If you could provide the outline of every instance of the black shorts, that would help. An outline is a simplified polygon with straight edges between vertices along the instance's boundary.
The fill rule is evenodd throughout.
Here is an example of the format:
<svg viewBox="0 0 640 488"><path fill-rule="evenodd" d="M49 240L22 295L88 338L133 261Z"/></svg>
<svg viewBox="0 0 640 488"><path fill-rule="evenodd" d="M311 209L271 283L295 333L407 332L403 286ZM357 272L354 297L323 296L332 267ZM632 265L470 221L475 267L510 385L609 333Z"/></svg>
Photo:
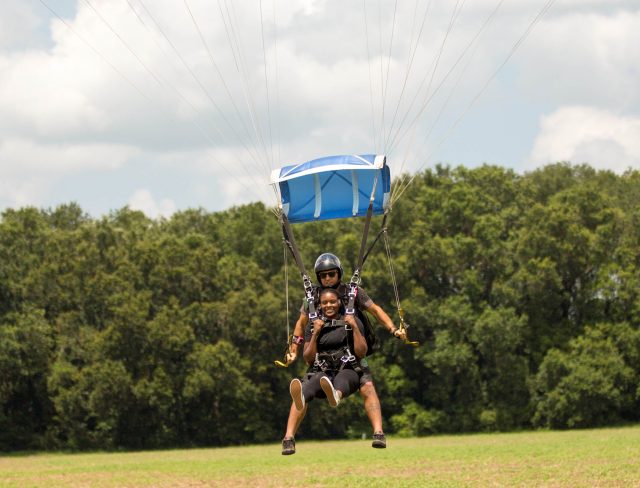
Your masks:
<svg viewBox="0 0 640 488"><path fill-rule="evenodd" d="M367 362L366 358L363 358L360 363L361 368L362 372L359 379L360 382L359 387L362 388L366 383L370 382L374 385L372 374ZM303 377L302 380L304 382L309 380L317 371L312 366Z"/></svg>
<svg viewBox="0 0 640 488"><path fill-rule="evenodd" d="M360 376L360 388L362 388L367 382L371 382L373 385L373 380L371 371L367 364L366 363L363 359L364 363L364 365L361 361L362 374Z"/></svg>

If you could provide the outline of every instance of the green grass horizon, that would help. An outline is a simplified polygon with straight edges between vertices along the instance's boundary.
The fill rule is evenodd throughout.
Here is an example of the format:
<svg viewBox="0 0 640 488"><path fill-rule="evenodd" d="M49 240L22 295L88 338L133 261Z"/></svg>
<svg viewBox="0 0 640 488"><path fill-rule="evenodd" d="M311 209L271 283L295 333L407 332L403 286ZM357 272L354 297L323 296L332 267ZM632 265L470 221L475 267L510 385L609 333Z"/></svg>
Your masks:
<svg viewBox="0 0 640 488"><path fill-rule="evenodd" d="M481 487L485 486L604 487L640 487L640 426L582 430L446 435L412 438L388 437L388 449L372 449L370 440L297 441L297 454L282 457L279 443L235 447L123 452L6 454L0 456L0 488L49 487L216 487L220 486L283 487L318 487L329 486L352 487Z"/></svg>

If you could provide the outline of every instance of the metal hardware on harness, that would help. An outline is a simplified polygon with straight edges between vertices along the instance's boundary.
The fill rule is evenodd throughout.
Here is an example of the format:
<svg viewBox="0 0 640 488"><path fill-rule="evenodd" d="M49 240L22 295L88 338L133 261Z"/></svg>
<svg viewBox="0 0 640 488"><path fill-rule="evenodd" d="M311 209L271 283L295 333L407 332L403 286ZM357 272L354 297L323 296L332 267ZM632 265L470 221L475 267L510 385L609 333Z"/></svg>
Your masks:
<svg viewBox="0 0 640 488"><path fill-rule="evenodd" d="M318 314L315 307L315 299L313 285L309 276L305 274L303 276L303 282L305 293L306 301L308 306L309 316L309 320L312 321L318 318Z"/></svg>
<svg viewBox="0 0 640 488"><path fill-rule="evenodd" d="M317 355L316 353L316 358L314 361L313 366L324 372L327 368L328 369L326 365L327 361L325 360L319 360Z"/></svg>
<svg viewBox="0 0 640 488"><path fill-rule="evenodd" d="M357 270L349 284L349 291L348 295L349 299L348 303L345 308L345 314L350 315L355 315L355 303L357 295L358 289L359 276Z"/></svg>
<svg viewBox="0 0 640 488"><path fill-rule="evenodd" d="M322 353L316 353L316 357L314 361L313 366L323 372L328 370L337 371L341 371L347 364L351 364L352 367L357 366L357 358L353 355L348 347L346 347L338 353L334 354L324 352Z"/></svg>
<svg viewBox="0 0 640 488"><path fill-rule="evenodd" d="M348 350L347 349L348 354L343 355L340 359L343 363L347 363L349 362L356 361L356 356L355 356Z"/></svg>
<svg viewBox="0 0 640 488"><path fill-rule="evenodd" d="M409 324L405 322L404 317L404 310L400 307L399 309L398 307L399 317L400 319L399 330L403 330L406 332L406 331L410 326ZM404 340L404 344L409 345L416 347L419 345L419 341L412 341L407 338L407 339Z"/></svg>
<svg viewBox="0 0 640 488"><path fill-rule="evenodd" d="M286 368L288 367L288 364L286 363L287 359L287 355L290 351L290 348L293 341L293 336L289 336L287 343L287 345L283 355L284 357L284 361L276 360L274 362L275 365L279 367Z"/></svg>
<svg viewBox="0 0 640 488"><path fill-rule="evenodd" d="M326 324L325 326L336 327L341 327L346 325L346 323L344 320L336 319L332 319L331 322Z"/></svg>

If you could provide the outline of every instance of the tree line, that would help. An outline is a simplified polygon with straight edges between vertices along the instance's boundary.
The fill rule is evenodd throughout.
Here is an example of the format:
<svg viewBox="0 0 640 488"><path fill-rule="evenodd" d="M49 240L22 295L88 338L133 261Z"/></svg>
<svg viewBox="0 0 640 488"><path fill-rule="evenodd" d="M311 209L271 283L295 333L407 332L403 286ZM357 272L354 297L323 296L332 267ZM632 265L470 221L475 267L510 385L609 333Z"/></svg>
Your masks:
<svg viewBox="0 0 640 488"><path fill-rule="evenodd" d="M258 202L215 213L193 208L156 221L126 207L94 220L73 202L50 209L25 208L4 210L0 219L0 449L130 449L274 442L282 437L290 402L287 383L306 369L300 359L288 369L276 368L273 359L281 359L302 299L301 281L291 258L285 262L281 231L270 210ZM640 421L640 171L619 174L560 162L523 175L490 164L473 169L439 166L420 173L394 206L389 221L390 251L411 339L421 342L418 348L407 346L377 327L381 350L368 358L382 403L387 434L424 435L434 433L601 426ZM348 278L357 259L363 222L359 218L295 225L296 239L308 270L320 252L333 252L341 258ZM297 437L320 438L359 436L370 429L358 394L335 409L314 401ZM395 302L384 246L377 244L363 268L363 288L397 321Z"/></svg>

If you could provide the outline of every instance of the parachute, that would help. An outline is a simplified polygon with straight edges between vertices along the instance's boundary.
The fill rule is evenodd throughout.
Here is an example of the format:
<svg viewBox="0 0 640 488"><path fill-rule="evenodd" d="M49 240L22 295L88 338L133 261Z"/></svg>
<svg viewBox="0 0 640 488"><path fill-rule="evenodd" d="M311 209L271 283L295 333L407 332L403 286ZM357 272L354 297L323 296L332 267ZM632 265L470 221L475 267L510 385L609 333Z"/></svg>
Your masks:
<svg viewBox="0 0 640 488"><path fill-rule="evenodd" d="M280 205L289 222L293 223L361 216L365 216L369 205L369 200L373 199L372 211L374 215L384 213L388 207L391 182L389 169L386 163L386 157L382 155L343 155L320 158L300 164L287 166L273 171L271 180L273 184L278 186L280 194Z"/></svg>
<svg viewBox="0 0 640 488"><path fill-rule="evenodd" d="M160 135L181 154L185 143L173 141L166 135L199 133L209 149L201 155L207 166L227 173L234 183L226 186L237 197L272 202L268 183L274 188L277 208L269 207L280 220L285 240L301 272L307 298L312 284L298 253L290 224L337 218L364 217L364 232L351 286L357 286L364 261L380 236L385 242L394 288L395 284L385 225L391 208L472 107L556 0L536 0L530 22L515 27L511 37L497 18L505 0L494 0L467 13L465 2L404 2L379 0L375 9L365 1L359 7L347 2L330 2L319 7L322 37L292 24L314 11L300 2L249 3L220 1L217 10L205 2L158 2L150 9L141 1L78 2L76 19L68 20L45 0L39 2L73 34L64 45L83 44L79 61L84 63L85 46L147 102L156 102L135 111L142 114L151 106L172 123ZM365 140L374 154L329 156L273 169L299 151L300 140L308 147L336 147L336 152L353 150L344 148L345 141ZM483 62L489 50L476 55L480 40L488 38L491 51L500 48L496 69L487 70ZM306 114L331 103L331 131ZM372 215L384 215L380 232L367 250L367 237ZM307 59L302 68L281 76L281 60ZM394 166L402 174L392 188L387 158L394 157ZM285 126L294 129L284 139L280 133L284 113L295 116ZM325 22L327 12L344 16L344 23ZM459 106L451 107L466 87L472 90ZM409 160L418 164L412 177L404 169ZM340 63L328 66L324 61L341 54ZM401 327L405 324L396 288L396 297ZM335 36L336 44L311 41ZM358 130L345 131L341 123L358 125ZM324 83L319 93L312 88L318 79ZM371 112L363 109L367 90ZM372 132L369 139L361 129L370 125ZM284 43L277 39L283 31L289 36ZM295 35L304 35L305 42L295 43ZM355 26L363 25L362 40ZM454 40L454 30L462 30L461 36ZM300 122L309 119L309 130ZM128 102L108 106L131 106ZM85 21L91 28L81 29ZM303 44L311 48L306 55Z"/></svg>
<svg viewBox="0 0 640 488"><path fill-rule="evenodd" d="M357 265L349 284L349 302L346 308L346 314L355 314L355 299L360 281L361 270L367 255L380 236L384 234L388 252L388 242L386 238L386 218L389 212L390 172L384 155L366 155L343 155L324 157L299 164L286 166L272 172L271 181L279 195L279 218L282 228L285 242L294 258L302 276L306 299L309 309L309 317L311 321L318 315L315 311L313 285L300 256L290 224L295 223L353 217L366 217ZM384 214L381 230L369 249L365 253L371 216ZM397 298L400 317L400 328L406 328L403 311ZM393 286L397 296L397 285L392 271ZM287 366L282 361L274 361L279 366ZM414 346L419 343L406 340L405 342ZM392 269L389 252L388 254L390 269Z"/></svg>

